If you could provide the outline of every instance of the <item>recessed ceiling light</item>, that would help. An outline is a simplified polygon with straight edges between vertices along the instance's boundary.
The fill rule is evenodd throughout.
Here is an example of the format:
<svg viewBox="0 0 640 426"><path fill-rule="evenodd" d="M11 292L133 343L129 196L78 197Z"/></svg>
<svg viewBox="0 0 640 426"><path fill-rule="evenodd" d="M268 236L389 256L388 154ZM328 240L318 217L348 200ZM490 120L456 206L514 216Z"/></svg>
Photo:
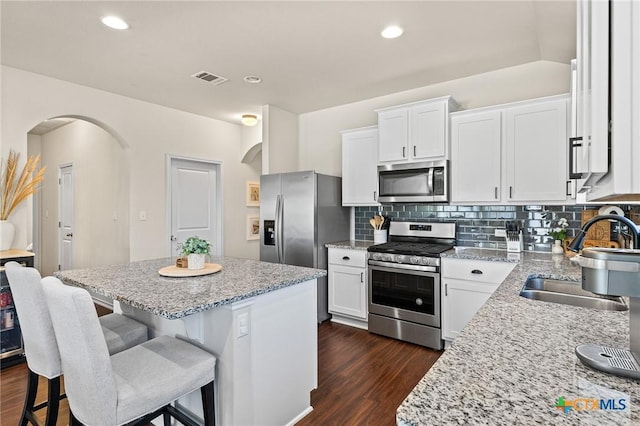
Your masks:
<svg viewBox="0 0 640 426"><path fill-rule="evenodd" d="M245 76L244 79L245 82L255 84L259 83L263 80L260 77L256 76Z"/></svg>
<svg viewBox="0 0 640 426"><path fill-rule="evenodd" d="M246 126L254 126L257 124L258 118L256 115L252 114L243 114L241 120L242 124Z"/></svg>
<svg viewBox="0 0 640 426"><path fill-rule="evenodd" d="M399 37L403 34L403 30L402 28L398 26L393 25L387 27L381 32L381 36L384 38L391 39Z"/></svg>
<svg viewBox="0 0 640 426"><path fill-rule="evenodd" d="M129 28L129 26L125 21L118 17L114 16L106 16L101 19L102 23L107 26L111 28L120 30L124 30Z"/></svg>

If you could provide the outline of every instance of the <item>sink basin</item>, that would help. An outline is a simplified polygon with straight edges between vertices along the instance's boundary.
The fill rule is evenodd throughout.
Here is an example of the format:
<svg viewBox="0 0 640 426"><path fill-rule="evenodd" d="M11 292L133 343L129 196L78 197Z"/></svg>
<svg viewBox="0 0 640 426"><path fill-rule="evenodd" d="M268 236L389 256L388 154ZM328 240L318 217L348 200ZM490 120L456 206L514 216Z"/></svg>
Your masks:
<svg viewBox="0 0 640 426"><path fill-rule="evenodd" d="M525 281L524 285L519 295L529 299L597 309L611 311L625 311L629 309L627 305L622 297L608 296L601 296L582 289L580 282L558 280L541 278L530 278Z"/></svg>

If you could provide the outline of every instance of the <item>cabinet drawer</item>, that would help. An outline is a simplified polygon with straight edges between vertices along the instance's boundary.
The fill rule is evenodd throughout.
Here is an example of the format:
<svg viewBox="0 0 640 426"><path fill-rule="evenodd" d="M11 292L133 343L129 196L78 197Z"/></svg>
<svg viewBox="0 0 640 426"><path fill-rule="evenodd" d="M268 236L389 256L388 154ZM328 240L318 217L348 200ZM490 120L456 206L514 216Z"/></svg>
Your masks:
<svg viewBox="0 0 640 426"><path fill-rule="evenodd" d="M501 283L513 269L517 265L513 263L475 260L442 258L442 276L448 278L452 278L497 284Z"/></svg>
<svg viewBox="0 0 640 426"><path fill-rule="evenodd" d="M337 249L335 248L328 248L328 264L345 265L366 268L366 258L367 252L363 250Z"/></svg>

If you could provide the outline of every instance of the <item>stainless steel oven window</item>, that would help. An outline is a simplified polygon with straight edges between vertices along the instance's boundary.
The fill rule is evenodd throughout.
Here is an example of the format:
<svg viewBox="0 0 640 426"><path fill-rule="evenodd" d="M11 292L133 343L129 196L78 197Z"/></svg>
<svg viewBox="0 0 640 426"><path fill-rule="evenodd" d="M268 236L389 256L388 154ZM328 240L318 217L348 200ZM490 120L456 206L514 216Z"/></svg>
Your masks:
<svg viewBox="0 0 640 426"><path fill-rule="evenodd" d="M440 274L438 273L391 267L369 265L369 312L394 318L436 327L440 327Z"/></svg>

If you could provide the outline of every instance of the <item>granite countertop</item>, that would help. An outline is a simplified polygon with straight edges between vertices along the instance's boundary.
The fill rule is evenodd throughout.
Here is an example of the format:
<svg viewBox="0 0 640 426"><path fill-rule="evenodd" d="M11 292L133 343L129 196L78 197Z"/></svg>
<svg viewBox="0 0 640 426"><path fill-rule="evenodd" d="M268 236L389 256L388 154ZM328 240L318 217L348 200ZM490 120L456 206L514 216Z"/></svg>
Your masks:
<svg viewBox="0 0 640 426"><path fill-rule="evenodd" d="M603 373L583 365L575 355L574 348L581 343L593 343L622 348L629 348L629 312L609 312L526 299L518 295L522 285L529 276L580 281L581 269L569 261L568 256L525 252L516 259L509 259L505 251L459 247L448 252L444 256L468 259L518 262L514 269L492 296L397 409L397 420L399 425L505 425L528 424L581 425L623 425L640 424L640 382ZM571 410L566 413L554 406L561 396L567 401L582 398L626 400L626 410Z"/></svg>
<svg viewBox="0 0 640 426"><path fill-rule="evenodd" d="M342 241L333 243L329 243L325 244L325 247L330 248L336 248L357 250L361 250L366 251L371 245L375 245L373 241L357 240L350 240L348 241Z"/></svg>
<svg viewBox="0 0 640 426"><path fill-rule="evenodd" d="M175 265L175 258L169 258L132 262L128 264L103 266L78 270L59 271L53 274L66 283L89 289L98 294L169 319L176 319L219 306L228 304L327 275L324 270L228 257L213 257L210 262L222 265L222 271L213 274L198 277L172 278L160 276L157 271L166 266Z"/></svg>

